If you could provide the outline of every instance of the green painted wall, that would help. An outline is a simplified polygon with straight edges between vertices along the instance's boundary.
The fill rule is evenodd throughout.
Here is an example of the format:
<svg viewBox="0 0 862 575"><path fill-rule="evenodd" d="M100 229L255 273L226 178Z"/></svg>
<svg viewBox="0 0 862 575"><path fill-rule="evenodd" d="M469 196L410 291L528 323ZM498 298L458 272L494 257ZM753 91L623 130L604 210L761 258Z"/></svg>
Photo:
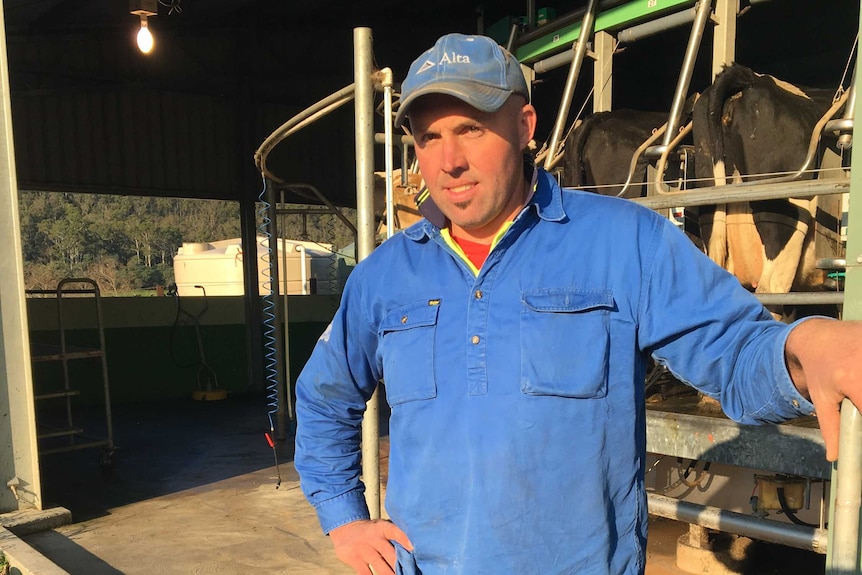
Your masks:
<svg viewBox="0 0 862 575"><path fill-rule="evenodd" d="M208 298L208 308L203 314L202 298L182 298L181 305L193 315L199 315L200 341L208 371L200 365L198 340L193 321L185 314L178 314L175 298L101 298L111 404L188 397L200 387L214 384L230 393L238 393L263 390L266 383L249 381L247 332L250 328L244 323L242 299L232 297ZM292 382L296 378L337 306L337 299L330 296L296 296L289 299L289 346ZM98 348L98 331L93 301L64 300L64 323L67 345ZM79 405L103 405L104 390L100 358L68 360L70 386L81 393L72 400ZM28 300L31 342L34 353L38 343L59 344L59 337L56 301L52 298ZM37 394L63 389L63 366L61 361L34 361L33 366ZM39 400L40 407L63 406L62 399Z"/></svg>

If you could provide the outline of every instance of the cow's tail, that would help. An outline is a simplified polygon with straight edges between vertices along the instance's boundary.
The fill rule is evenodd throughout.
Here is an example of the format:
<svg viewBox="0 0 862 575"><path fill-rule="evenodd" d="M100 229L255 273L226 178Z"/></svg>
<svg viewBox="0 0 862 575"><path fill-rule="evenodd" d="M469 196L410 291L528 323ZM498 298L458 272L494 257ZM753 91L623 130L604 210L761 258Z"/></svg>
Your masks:
<svg viewBox="0 0 862 575"><path fill-rule="evenodd" d="M735 94L752 85L758 77L750 68L734 64L724 69L701 97L703 105L695 107L695 123L700 122L705 128L706 133L697 137L698 145L704 148L701 152L709 161L711 172L709 176L716 186L726 185L727 181L726 153L723 136L723 121L725 102ZM728 237L728 204L718 204L712 209L702 211L701 220L701 230L707 253L712 260L721 266L727 268L729 263ZM698 177L707 177L707 173L699 171Z"/></svg>
<svg viewBox="0 0 862 575"><path fill-rule="evenodd" d="M707 94L707 124L708 144L711 150L713 170L715 185L725 185L727 176L726 157L722 127L725 102L735 94L740 92L753 85L759 77L753 70L737 63L726 67L716 78Z"/></svg>
<svg viewBox="0 0 862 575"><path fill-rule="evenodd" d="M565 154L564 179L564 185L579 188L588 185L585 170L583 150L588 137L595 123L592 117L588 117L575 128L566 144Z"/></svg>

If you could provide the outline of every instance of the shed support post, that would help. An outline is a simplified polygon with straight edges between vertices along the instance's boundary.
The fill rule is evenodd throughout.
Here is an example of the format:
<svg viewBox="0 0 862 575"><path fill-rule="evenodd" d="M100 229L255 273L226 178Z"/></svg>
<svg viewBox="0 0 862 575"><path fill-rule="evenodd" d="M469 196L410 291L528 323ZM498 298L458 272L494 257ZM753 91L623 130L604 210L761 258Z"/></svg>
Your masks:
<svg viewBox="0 0 862 575"><path fill-rule="evenodd" d="M739 0L716 0L714 16L713 45L712 75L714 79L721 71L724 66L735 62L735 44L737 24L737 16L739 9Z"/></svg>
<svg viewBox="0 0 862 575"><path fill-rule="evenodd" d="M593 112L611 111L612 107L612 84L614 47L616 42L614 37L605 31L599 31L594 34L594 79Z"/></svg>
<svg viewBox="0 0 862 575"><path fill-rule="evenodd" d="M0 404L0 513L30 508L42 509L32 373L31 366L18 203L18 192L11 115L11 100L5 32L0 32L0 303ZM0 30L5 30L5 14L0 4Z"/></svg>
<svg viewBox="0 0 862 575"><path fill-rule="evenodd" d="M357 262L369 256L374 248L374 224L373 201L374 181L373 177L374 163L374 102L372 37L370 28L355 28L354 33L355 129L357 204ZM365 487L365 497L372 520L381 516L381 493L379 463L379 387L368 401L362 424L362 474Z"/></svg>

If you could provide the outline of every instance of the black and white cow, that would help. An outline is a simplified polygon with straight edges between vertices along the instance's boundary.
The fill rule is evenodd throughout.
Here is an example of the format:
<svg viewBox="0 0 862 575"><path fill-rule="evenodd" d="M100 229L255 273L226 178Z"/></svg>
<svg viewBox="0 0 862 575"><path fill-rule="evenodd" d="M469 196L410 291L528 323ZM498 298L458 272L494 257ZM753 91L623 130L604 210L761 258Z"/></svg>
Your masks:
<svg viewBox="0 0 862 575"><path fill-rule="evenodd" d="M693 130L695 145L695 172L701 186L770 178L783 173L795 173L803 166L814 127L831 105L831 94L821 90L807 92L767 75L761 75L742 65L735 64L725 68L702 94L693 108ZM824 282L824 271L816 269L814 247L817 198L762 201L721 205L701 216L701 232L709 257L733 273L747 288L763 293L786 293L792 290L817 290Z"/></svg>
<svg viewBox="0 0 862 575"><path fill-rule="evenodd" d="M619 195L628 176L631 162L636 150L658 129L667 122L668 113L621 109L607 112L599 112L586 117L567 137L564 147L562 184L567 187L586 188L604 195ZM646 195L645 177L648 161L641 157L632 178L632 182L623 197L632 198Z"/></svg>

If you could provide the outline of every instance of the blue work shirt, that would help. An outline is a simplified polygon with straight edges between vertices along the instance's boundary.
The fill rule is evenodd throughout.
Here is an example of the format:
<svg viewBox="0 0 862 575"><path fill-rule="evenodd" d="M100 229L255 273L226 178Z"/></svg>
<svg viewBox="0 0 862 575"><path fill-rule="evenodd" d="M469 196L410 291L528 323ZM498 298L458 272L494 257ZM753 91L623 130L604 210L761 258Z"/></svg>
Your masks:
<svg viewBox="0 0 862 575"><path fill-rule="evenodd" d="M391 411L387 513L416 546L412 554L398 547L399 573L484 575L636 574L644 571L648 504L644 487L645 433L644 379L649 356L668 367L675 376L720 401L727 415L740 423L777 422L812 413L814 407L797 392L785 368L784 343L791 327L775 320L734 277L707 259L678 228L656 213L626 200L560 189L552 177L541 171L534 196L494 247L477 275L441 236L441 230L425 219L386 241L351 273L339 310L321 338L297 382L297 427L295 464L304 492L317 511L324 532L368 515L360 475L360 424L366 402L381 379Z"/></svg>

